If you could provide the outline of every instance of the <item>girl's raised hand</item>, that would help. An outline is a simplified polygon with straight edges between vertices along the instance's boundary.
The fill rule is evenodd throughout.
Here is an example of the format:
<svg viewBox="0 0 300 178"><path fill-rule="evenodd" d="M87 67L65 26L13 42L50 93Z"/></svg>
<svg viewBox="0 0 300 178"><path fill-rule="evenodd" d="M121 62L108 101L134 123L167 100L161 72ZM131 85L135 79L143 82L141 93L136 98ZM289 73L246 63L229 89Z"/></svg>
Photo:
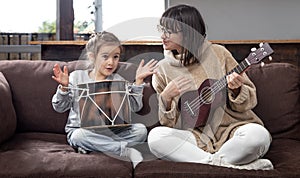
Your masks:
<svg viewBox="0 0 300 178"><path fill-rule="evenodd" d="M69 83L69 75L68 70L66 66L63 67L63 72L61 69L59 65L57 64L55 64L53 68L53 73L55 74L51 77L60 84L65 87L67 87Z"/></svg>
<svg viewBox="0 0 300 178"><path fill-rule="evenodd" d="M156 65L158 61L154 59L151 59L148 63L144 65L144 59L142 59L140 63L136 72L136 82L135 80L136 85L141 85L144 81L144 79L148 76L156 73L156 70L155 70L158 66Z"/></svg>

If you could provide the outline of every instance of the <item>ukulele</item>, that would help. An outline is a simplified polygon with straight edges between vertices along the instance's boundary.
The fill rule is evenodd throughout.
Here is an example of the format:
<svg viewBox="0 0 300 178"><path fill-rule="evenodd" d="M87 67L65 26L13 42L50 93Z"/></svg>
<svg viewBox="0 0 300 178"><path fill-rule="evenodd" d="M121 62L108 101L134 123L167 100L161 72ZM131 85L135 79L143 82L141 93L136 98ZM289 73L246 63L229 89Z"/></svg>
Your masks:
<svg viewBox="0 0 300 178"><path fill-rule="evenodd" d="M227 83L226 76L234 72L240 74L246 70L250 65L258 63L263 59L268 56L269 56L274 52L268 43L260 43L260 48L256 49L257 48L252 48L250 53L247 58L244 59L241 63L219 80L207 79L202 83L198 89L199 90L189 91L185 93L180 97L178 106L181 112L181 116L183 124L183 128L196 128L200 126L204 126L206 123L210 113L213 113L215 109L225 103L223 96L226 96L226 89Z"/></svg>

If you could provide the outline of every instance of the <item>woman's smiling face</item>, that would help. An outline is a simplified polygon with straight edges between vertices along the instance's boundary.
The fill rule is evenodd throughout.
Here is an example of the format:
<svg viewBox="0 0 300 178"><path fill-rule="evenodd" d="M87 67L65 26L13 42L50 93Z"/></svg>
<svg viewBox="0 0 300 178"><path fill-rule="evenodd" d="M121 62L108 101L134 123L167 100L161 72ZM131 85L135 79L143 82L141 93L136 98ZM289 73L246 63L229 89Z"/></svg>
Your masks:
<svg viewBox="0 0 300 178"><path fill-rule="evenodd" d="M173 32L165 27L160 26L161 29L158 30L163 34L161 36L164 49L167 50L178 50L176 51L180 52L182 48L182 45L183 35L181 30L176 31L178 32Z"/></svg>

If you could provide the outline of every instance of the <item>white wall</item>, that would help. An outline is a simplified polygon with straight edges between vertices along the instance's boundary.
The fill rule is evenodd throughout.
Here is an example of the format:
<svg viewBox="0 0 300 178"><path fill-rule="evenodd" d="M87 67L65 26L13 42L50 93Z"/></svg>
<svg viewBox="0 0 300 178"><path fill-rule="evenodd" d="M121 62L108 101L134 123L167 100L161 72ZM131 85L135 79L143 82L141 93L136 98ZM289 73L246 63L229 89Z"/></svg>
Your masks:
<svg viewBox="0 0 300 178"><path fill-rule="evenodd" d="M300 39L300 0L169 0L169 5L171 6L179 4L189 4L195 6L200 12L202 14L207 26L208 35L208 39L213 40L273 40Z"/></svg>

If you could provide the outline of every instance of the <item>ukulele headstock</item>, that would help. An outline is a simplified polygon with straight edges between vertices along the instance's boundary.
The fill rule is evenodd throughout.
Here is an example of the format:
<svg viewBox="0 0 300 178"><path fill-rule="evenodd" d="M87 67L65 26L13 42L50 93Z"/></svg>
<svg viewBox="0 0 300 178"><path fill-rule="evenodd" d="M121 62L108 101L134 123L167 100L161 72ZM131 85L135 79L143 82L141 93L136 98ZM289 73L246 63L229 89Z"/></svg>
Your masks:
<svg viewBox="0 0 300 178"><path fill-rule="evenodd" d="M268 43L260 43L258 49L254 48L251 49L251 52L246 59L247 59L247 61L251 64L256 64L262 61L264 58L269 57L270 57L269 59L271 60L271 56L269 56L275 52L273 50Z"/></svg>

